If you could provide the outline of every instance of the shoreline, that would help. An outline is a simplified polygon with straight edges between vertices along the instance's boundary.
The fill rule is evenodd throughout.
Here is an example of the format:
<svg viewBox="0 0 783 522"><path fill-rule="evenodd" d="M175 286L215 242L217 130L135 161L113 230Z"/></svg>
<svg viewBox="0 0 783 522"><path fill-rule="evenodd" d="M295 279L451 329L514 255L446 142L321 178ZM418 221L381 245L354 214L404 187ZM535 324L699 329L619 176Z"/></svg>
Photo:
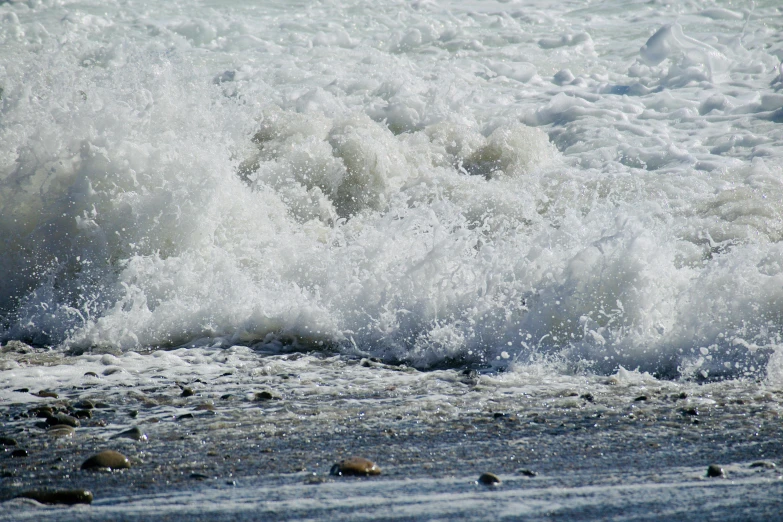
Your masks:
<svg viewBox="0 0 783 522"><path fill-rule="evenodd" d="M44 515L52 520L140 520L153 515L167 520L360 519L430 520L439 518L492 519L525 515L572 520L612 517L623 521L649 517L651 504L667 519L709 518L761 518L779 508L783 482L778 466L783 459L783 428L776 422L783 407L783 390L743 380L704 384L658 380L636 372L620 372L612 377L547 375L536 369L520 370L515 374L465 375L455 370L420 371L363 360L297 354L277 355L259 354L245 349L243 362L219 377L205 378L152 368L145 372L105 364L110 375L56 390L58 398L30 396L28 403L6 399L17 392L0 389L4 399L3 436L16 439L17 446L5 446L0 467L1 520L32 520ZM29 499L6 500L26 490L87 488L96 496L91 506L42 506ZM58 435L30 411L43 405L74 414L77 402L87 399L96 406L71 434ZM334 463L351 455L370 459L383 469L378 477L336 477L328 474ZM118 451L130 459L130 469L107 472L80 470L83 461L104 448ZM503 483L490 488L475 482L484 471L496 474ZM708 465L721 465L729 478L706 478ZM147 440L113 437L136 426ZM28 457L11 458L9 449L26 448Z"/></svg>

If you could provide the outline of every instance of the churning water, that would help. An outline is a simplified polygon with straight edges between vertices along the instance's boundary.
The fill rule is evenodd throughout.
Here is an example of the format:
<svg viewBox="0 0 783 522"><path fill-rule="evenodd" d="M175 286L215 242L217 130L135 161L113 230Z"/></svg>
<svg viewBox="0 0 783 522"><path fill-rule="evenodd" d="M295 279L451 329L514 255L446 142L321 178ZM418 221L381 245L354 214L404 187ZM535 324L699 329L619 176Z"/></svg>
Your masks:
<svg viewBox="0 0 783 522"><path fill-rule="evenodd" d="M158 347L256 345L283 350L338 350L428 367L459 365L505 367L552 361L564 372L614 373L621 365L670 377L783 379L783 55L783 13L778 2L473 1L174 2L33 0L0 3L0 336L73 353L141 351Z"/></svg>

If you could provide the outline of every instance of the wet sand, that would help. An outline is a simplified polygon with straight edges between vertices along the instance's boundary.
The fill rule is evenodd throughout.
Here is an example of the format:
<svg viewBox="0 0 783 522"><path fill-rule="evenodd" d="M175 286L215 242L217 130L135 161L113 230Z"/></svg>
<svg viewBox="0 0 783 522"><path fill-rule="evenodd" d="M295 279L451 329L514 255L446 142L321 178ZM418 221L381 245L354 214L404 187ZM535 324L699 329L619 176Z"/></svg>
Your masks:
<svg viewBox="0 0 783 522"><path fill-rule="evenodd" d="M775 518L783 505L783 483L778 466L783 458L782 391L756 382L678 383L625 371L611 377L561 377L557 383L535 375L480 374L450 370L423 372L357 358L294 355L258 356L271 370L262 379L238 371L212 380L195 379L185 382L161 376L156 385L119 387L98 383L56 390L58 398L30 396L30 400L3 404L3 436L15 439L0 458L0 494L4 500L0 520L305 520L479 520L526 518L568 520L612 519L617 520L758 520ZM88 488L95 496L91 505L44 506L30 499L11 498L28 490ZM76 402L87 399L95 406L72 432L56 435L34 408L45 404L62 413L77 413ZM328 474L334 463L351 455L368 458L382 468L382 475L370 477L339 477ZM110 472L79 469L88 456L109 448L129 457L131 468ZM494 487L476 483L481 472L492 472L503 481ZM147 440L111 437L137 426ZM723 468L726 477L706 477L709 464ZM317 370L323 381L312 383L308 372ZM26 449L27 457L11 457L13 450Z"/></svg>

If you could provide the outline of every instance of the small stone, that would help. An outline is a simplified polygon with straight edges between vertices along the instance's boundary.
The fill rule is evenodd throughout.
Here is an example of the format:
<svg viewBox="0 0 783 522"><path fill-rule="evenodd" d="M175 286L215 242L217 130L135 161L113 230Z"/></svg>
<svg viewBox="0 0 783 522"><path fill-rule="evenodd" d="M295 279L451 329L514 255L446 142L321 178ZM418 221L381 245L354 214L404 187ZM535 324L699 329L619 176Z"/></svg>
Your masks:
<svg viewBox="0 0 783 522"><path fill-rule="evenodd" d="M38 397L47 398L58 398L58 394L57 393L50 390L41 390L36 394Z"/></svg>
<svg viewBox="0 0 783 522"><path fill-rule="evenodd" d="M0 445L5 446L16 446L18 442L14 439L9 437L1 436L0 437Z"/></svg>
<svg viewBox="0 0 783 522"><path fill-rule="evenodd" d="M29 454L27 450L23 449L17 449L12 452L11 455L12 458L23 458L28 456Z"/></svg>
<svg viewBox="0 0 783 522"><path fill-rule="evenodd" d="M696 416L700 415L699 414L698 410L694 407L691 408L683 409L682 412L685 415Z"/></svg>
<svg viewBox="0 0 783 522"><path fill-rule="evenodd" d="M87 399L83 399L85 400L81 400L74 404L74 407L80 409L86 410L90 410L94 408L95 406L93 402Z"/></svg>
<svg viewBox="0 0 783 522"><path fill-rule="evenodd" d="M768 461L756 461L758 462L754 462L748 467L753 468L775 469L777 465L773 463Z"/></svg>
<svg viewBox="0 0 783 522"><path fill-rule="evenodd" d="M117 469L130 468L130 462L126 457L118 452L111 450L105 450L89 458L82 464L81 469L98 469L107 468L111 470Z"/></svg>
<svg viewBox="0 0 783 522"><path fill-rule="evenodd" d="M23 393L27 393L29 392L29 388L21 388L13 390L15 392Z"/></svg>
<svg viewBox="0 0 783 522"><path fill-rule="evenodd" d="M493 486L500 485L501 481L498 476L492 473L487 473L481 474L477 481L480 484L487 486Z"/></svg>
<svg viewBox="0 0 783 522"><path fill-rule="evenodd" d="M139 411L137 410L132 410L129 412L129 416L132 418L137 418L139 413Z"/></svg>
<svg viewBox="0 0 783 522"><path fill-rule="evenodd" d="M639 396L634 399L634 402L647 401L648 399L648 397L644 395L640 396Z"/></svg>
<svg viewBox="0 0 783 522"><path fill-rule="evenodd" d="M726 478L726 474L722 467L713 464L708 467L706 475L708 477L715 478L719 477L722 478Z"/></svg>
<svg viewBox="0 0 783 522"><path fill-rule="evenodd" d="M195 392L190 388L185 388L182 390L181 397L189 397L195 395Z"/></svg>
<svg viewBox="0 0 783 522"><path fill-rule="evenodd" d="M83 503L88 504L93 501L93 494L87 490L78 489L74 490L61 490L57 491L39 490L30 490L17 495L18 498L29 498L43 504L63 504L70 505Z"/></svg>
<svg viewBox="0 0 783 522"><path fill-rule="evenodd" d="M68 437L72 436L75 432L74 428L68 425L62 424L52 425L47 431L47 434L54 437Z"/></svg>
<svg viewBox="0 0 783 522"><path fill-rule="evenodd" d="M263 391L255 393L254 398L255 401L279 400L282 399L278 396L273 395L270 391Z"/></svg>
<svg viewBox="0 0 783 522"><path fill-rule="evenodd" d="M176 418L177 421L181 420L192 419L196 417L192 414L194 413L188 413L180 415Z"/></svg>
<svg viewBox="0 0 783 522"><path fill-rule="evenodd" d="M535 477L539 474L538 473L529 469L521 469L517 472L523 475L529 477Z"/></svg>
<svg viewBox="0 0 783 522"><path fill-rule="evenodd" d="M49 406L40 406L29 410L30 413L34 413L38 418L48 418L54 414L54 409Z"/></svg>
<svg viewBox="0 0 783 522"><path fill-rule="evenodd" d="M119 433L111 437L113 439L126 438L138 441L145 441L149 438L145 435L139 427L134 427Z"/></svg>
<svg viewBox="0 0 783 522"><path fill-rule="evenodd" d="M214 405L210 403L204 403L197 405L195 408L196 411L214 411L215 409Z"/></svg>
<svg viewBox="0 0 783 522"><path fill-rule="evenodd" d="M580 396L580 397L588 402L593 402L594 400L594 395L588 392Z"/></svg>
<svg viewBox="0 0 783 522"><path fill-rule="evenodd" d="M332 466L330 473L331 475L340 476L360 476L377 475L381 474L381 469L373 462L367 459L359 457L351 457L340 461Z"/></svg>
<svg viewBox="0 0 783 522"><path fill-rule="evenodd" d="M92 371L89 371L84 373L84 377L90 377L98 379L101 377L96 373Z"/></svg>
<svg viewBox="0 0 783 522"><path fill-rule="evenodd" d="M69 415L63 414L55 414L49 416L46 421L49 426L59 425L57 424L67 425L73 427L80 427L80 421L76 418Z"/></svg>
<svg viewBox="0 0 783 522"><path fill-rule="evenodd" d="M92 416L92 411L88 409L81 409L75 411L73 416L79 419L84 419L93 417Z"/></svg>
<svg viewBox="0 0 783 522"><path fill-rule="evenodd" d="M193 479L200 480L204 480L209 478L209 476L201 473L195 473L195 472L190 474L190 478Z"/></svg>
<svg viewBox="0 0 783 522"><path fill-rule="evenodd" d="M119 367L110 367L108 368L102 372L104 376L109 376L118 373L123 373L126 371L125 370Z"/></svg>
<svg viewBox="0 0 783 522"><path fill-rule="evenodd" d="M225 394L220 397L221 400L227 400L232 398L232 394Z"/></svg>
<svg viewBox="0 0 783 522"><path fill-rule="evenodd" d="M106 409L111 408L111 405L107 403L103 402L98 402L94 404L94 407L98 409Z"/></svg>

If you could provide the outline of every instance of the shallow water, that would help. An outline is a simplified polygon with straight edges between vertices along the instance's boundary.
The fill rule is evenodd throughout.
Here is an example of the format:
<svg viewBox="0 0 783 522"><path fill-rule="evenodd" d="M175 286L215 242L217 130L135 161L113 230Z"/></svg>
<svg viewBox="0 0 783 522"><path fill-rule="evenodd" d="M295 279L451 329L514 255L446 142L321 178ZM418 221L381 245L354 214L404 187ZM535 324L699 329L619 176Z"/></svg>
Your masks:
<svg viewBox="0 0 783 522"><path fill-rule="evenodd" d="M447 417L552 406L565 425L597 411L578 396L630 379L638 389L604 397L620 412L649 386L668 396L682 394L733 405L714 429L721 441L723 421L745 418L729 435L751 441L756 416L755 397L776 397L783 378L783 10L774 1L604 2L487 1L345 2L177 2L31 0L0 2L0 258L0 342L0 403L9 406L6 431L43 445L33 420L16 416L43 399L30 393L51 388L67 403L93 393L144 412L131 390L193 386L217 397L281 384L285 407L296 413L317 395L328 418L339 417L343 393L364 407L383 410L385 394L400 390L392 411L401 416L448 412L433 438L447 430ZM447 478L424 479L418 467L410 478L432 497L450 489ZM541 490L542 512L563 501L578 519L581 508ZM3 492L55 480L55 473L33 474ZM711 454L694 441L699 458L682 465L701 474ZM193 487L175 481L167 493L176 505ZM368 484L372 495L401 496L381 481ZM743 449L726 460L742 470L752 456ZM626 429L614 423L599 435L612 440ZM761 430L765 456L777 432ZM600 506L621 492L609 488L597 496ZM191 405L165 401L174 416ZM478 471L470 467L452 470L460 478ZM318 450L324 463L339 447ZM93 426L98 441L109 427ZM446 460L448 441L434 459ZM665 483L687 480L675 473ZM7 459L4 470L22 466Z"/></svg>

